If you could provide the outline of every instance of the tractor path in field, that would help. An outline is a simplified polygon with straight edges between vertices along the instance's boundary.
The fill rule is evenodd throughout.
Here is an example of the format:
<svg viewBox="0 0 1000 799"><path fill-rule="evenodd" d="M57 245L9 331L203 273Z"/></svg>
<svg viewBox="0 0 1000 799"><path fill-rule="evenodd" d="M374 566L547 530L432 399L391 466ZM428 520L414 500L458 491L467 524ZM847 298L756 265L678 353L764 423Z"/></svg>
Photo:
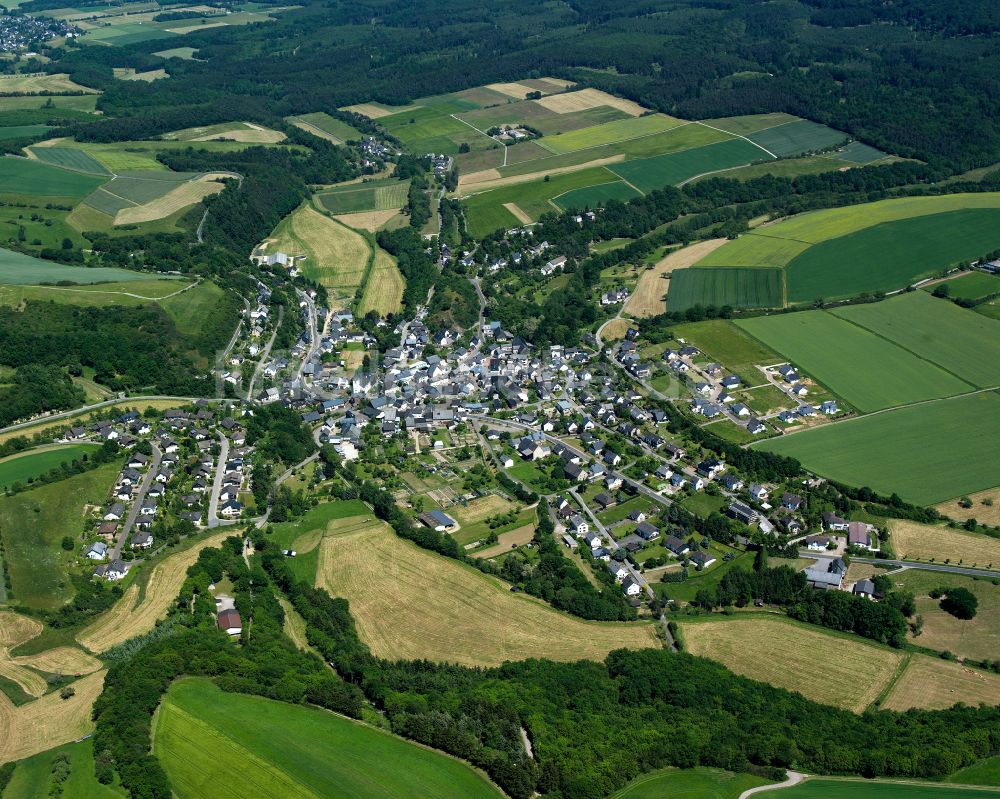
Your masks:
<svg viewBox="0 0 1000 799"><path fill-rule="evenodd" d="M792 787L802 782L808 776L802 773L791 771L787 771L787 778L783 782L751 788L741 793L738 799L746 799L758 793Z"/></svg>

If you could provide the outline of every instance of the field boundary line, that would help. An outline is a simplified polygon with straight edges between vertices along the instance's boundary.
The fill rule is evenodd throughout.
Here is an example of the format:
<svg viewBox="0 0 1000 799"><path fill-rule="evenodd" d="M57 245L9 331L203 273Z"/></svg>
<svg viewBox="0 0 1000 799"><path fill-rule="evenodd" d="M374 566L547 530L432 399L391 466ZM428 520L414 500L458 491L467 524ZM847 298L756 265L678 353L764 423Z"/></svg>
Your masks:
<svg viewBox="0 0 1000 799"><path fill-rule="evenodd" d="M491 141L496 141L493 137L488 134L470 123L460 118L455 114L450 114L449 116L454 119L466 125L479 133L487 138ZM506 144L505 146L505 152L506 150Z"/></svg>
<svg viewBox="0 0 1000 799"><path fill-rule="evenodd" d="M869 710L877 709L884 702L908 669L913 657L913 651L907 651L897 667L895 672L879 694L868 707Z"/></svg>
<svg viewBox="0 0 1000 799"><path fill-rule="evenodd" d="M619 182L623 182L631 186L631 184L626 180L612 171L612 173L618 179L590 185L576 189L570 189L549 199L553 203L561 197L574 191L581 189L595 188L600 186L611 185ZM640 191L636 187L632 186L636 191Z"/></svg>
<svg viewBox="0 0 1000 799"><path fill-rule="evenodd" d="M693 124L698 124L713 130L727 134L731 136L745 140L763 151L776 160L780 160L778 156L773 153L769 150L745 136L729 132L700 121L697 121Z"/></svg>

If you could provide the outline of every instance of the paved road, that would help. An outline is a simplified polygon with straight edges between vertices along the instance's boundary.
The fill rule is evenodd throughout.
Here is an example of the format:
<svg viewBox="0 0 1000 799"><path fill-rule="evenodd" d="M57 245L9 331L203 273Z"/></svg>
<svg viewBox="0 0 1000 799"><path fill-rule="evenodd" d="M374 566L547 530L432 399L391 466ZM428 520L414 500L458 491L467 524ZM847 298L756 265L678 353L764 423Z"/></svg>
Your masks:
<svg viewBox="0 0 1000 799"><path fill-rule="evenodd" d="M207 524L208 528L214 528L220 525L221 521L218 517L218 506L229 450L229 442L227 436L219 433L220 452L215 471L212 489L210 496Z"/></svg>
<svg viewBox="0 0 1000 799"><path fill-rule="evenodd" d="M142 504L151 485L159 471L162 455L161 451L156 444L152 444L152 457L147 471L143 477L139 490L136 494L129 509L122 531L110 555L111 560L120 558L123 547L128 539Z"/></svg>
<svg viewBox="0 0 1000 799"><path fill-rule="evenodd" d="M851 556L851 563L861 563L893 566L899 568L906 568L957 574L966 576L983 577L994 579L1000 578L1000 570L979 569L946 564L927 563L914 561L880 559ZM812 553L813 557L818 553Z"/></svg>

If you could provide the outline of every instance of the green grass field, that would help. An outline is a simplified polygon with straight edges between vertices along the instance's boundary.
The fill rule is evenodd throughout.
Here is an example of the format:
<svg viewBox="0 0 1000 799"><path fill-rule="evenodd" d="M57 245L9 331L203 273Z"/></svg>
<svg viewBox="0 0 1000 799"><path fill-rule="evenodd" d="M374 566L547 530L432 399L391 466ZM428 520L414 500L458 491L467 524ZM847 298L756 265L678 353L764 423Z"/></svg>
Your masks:
<svg viewBox="0 0 1000 799"><path fill-rule="evenodd" d="M963 299L973 301L979 301L1000 294L1000 277L981 272L969 272L947 281L948 296L955 299ZM937 286L926 286L925 291L932 292Z"/></svg>
<svg viewBox="0 0 1000 799"><path fill-rule="evenodd" d="M684 311L696 305L721 307L727 305L736 308L778 308L784 305L784 273L779 269L725 268L687 268L674 271L671 275L667 300L668 311Z"/></svg>
<svg viewBox="0 0 1000 799"><path fill-rule="evenodd" d="M357 184L351 184L322 191L315 195L324 208L334 214L345 214L365 211L399 209L407 203L410 180L387 179Z"/></svg>
<svg viewBox="0 0 1000 799"><path fill-rule="evenodd" d="M68 213L64 210L53 208L46 208L40 197L33 197L31 207L23 204L27 199L17 201L17 204L0 205L0 247L8 247L12 249L29 248L28 254L33 254L46 247L60 249L64 239L68 237L75 246L89 247L89 242L67 222ZM20 232L23 228L23 240Z"/></svg>
<svg viewBox="0 0 1000 799"><path fill-rule="evenodd" d="M1000 792L928 783L895 783L876 781L846 780L813 778L790 788L761 792L759 796L774 799L843 799L847 796L851 799L988 799L992 797L1000 796Z"/></svg>
<svg viewBox="0 0 1000 799"><path fill-rule="evenodd" d="M789 302L808 302L817 297L847 297L865 292L894 290L935 274L961 261L966 261L1000 247L1000 208L960 210L889 222L816 244L793 259L787 266Z"/></svg>
<svg viewBox="0 0 1000 799"><path fill-rule="evenodd" d="M66 744L19 761L6 788L2 793L3 799L50 799L51 778L53 761L56 757L64 755L69 758L69 777L62 785L63 795L69 799L120 799L123 795L121 789L99 783L94 772L93 740L89 737L83 741Z"/></svg>
<svg viewBox="0 0 1000 799"><path fill-rule="evenodd" d="M801 175L818 174L837 170L849 165L847 162L824 156L806 156L804 157L764 161L766 162L733 168L721 173L712 173L693 179L694 183L718 177L745 181L768 175L780 177L796 177Z"/></svg>
<svg viewBox="0 0 1000 799"><path fill-rule="evenodd" d="M946 779L947 782L951 782L968 785L983 785L1000 786L1000 755L979 762L957 772Z"/></svg>
<svg viewBox="0 0 1000 799"><path fill-rule="evenodd" d="M158 280L140 280L117 282L108 282L68 287L25 285L0 285L0 305L17 306L28 299L85 306L102 306L116 304L131 306L148 303L173 293L189 283L183 279L162 279ZM200 292L204 286L213 284L204 284L190 292ZM166 306L172 298L164 301Z"/></svg>
<svg viewBox="0 0 1000 799"><path fill-rule="evenodd" d="M614 172L645 193L669 185L681 184L697 176L770 158L759 148L742 139L731 139L712 144L648 158L628 161L610 166Z"/></svg>
<svg viewBox="0 0 1000 799"><path fill-rule="evenodd" d="M766 779L748 774L740 774L709 768L695 768L693 769L669 769L653 772L637 778L624 788L612 795L611 799L695 799L737 799L747 789L769 783Z"/></svg>
<svg viewBox="0 0 1000 799"><path fill-rule="evenodd" d="M836 149L836 157L849 162L862 165L876 162L886 158L887 154L875 148L858 141L853 141L844 147Z"/></svg>
<svg viewBox="0 0 1000 799"><path fill-rule="evenodd" d="M779 157L786 157L824 150L845 143L848 138L847 134L807 120L800 120L753 132L748 135L749 139Z"/></svg>
<svg viewBox="0 0 1000 799"><path fill-rule="evenodd" d="M969 383L887 340L824 311L810 311L741 320L737 325L780 353L810 376L861 411L868 412L925 400L965 393L973 389Z"/></svg>
<svg viewBox="0 0 1000 799"><path fill-rule="evenodd" d="M409 150L420 155L431 153L457 154L462 143L466 143L474 150L486 149L495 144L494 140L450 115L455 109L466 110L476 105L459 101L454 101L442 105L403 111L380 118L376 121L390 133L400 139Z"/></svg>
<svg viewBox="0 0 1000 799"><path fill-rule="evenodd" d="M51 609L58 607L71 597L73 590L66 577L67 554L60 547L61 538L68 534L76 539L82 529L84 505L102 505L117 475L118 464L112 463L76 476L12 496L0 498L0 533L3 537L14 597L18 603L34 608Z"/></svg>
<svg viewBox="0 0 1000 799"><path fill-rule="evenodd" d="M641 196L641 193L623 181L617 181L610 183L572 190L551 199L560 209L567 210L573 209L584 210L601 206L612 200L623 202Z"/></svg>
<svg viewBox="0 0 1000 799"><path fill-rule="evenodd" d="M51 128L43 124L30 124L28 125L20 125L0 127L0 140L40 136Z"/></svg>
<svg viewBox="0 0 1000 799"><path fill-rule="evenodd" d="M69 109L93 113L99 94L86 94L84 95L39 95L0 97L0 112L6 111L42 108L50 100L55 108Z"/></svg>
<svg viewBox="0 0 1000 799"><path fill-rule="evenodd" d="M83 197L91 192L104 182L106 178L72 172L38 161L19 158L7 157L0 159L0 190L4 193L23 195L33 195L44 198L59 197L78 199Z"/></svg>
<svg viewBox="0 0 1000 799"><path fill-rule="evenodd" d="M900 409L825 426L762 442L753 446L798 459L812 472L856 486L866 485L884 494L896 493L910 502L927 505L1000 485L1000 460L984 456L986 443L1000 438L1000 393L985 392Z"/></svg>
<svg viewBox="0 0 1000 799"><path fill-rule="evenodd" d="M302 123L303 128L312 133L315 128L341 143L348 141L358 141L363 138L363 134L352 126L324 112L315 112L287 118L294 124Z"/></svg>
<svg viewBox="0 0 1000 799"><path fill-rule="evenodd" d="M924 292L911 292L879 303L851 306L833 310L833 314L897 344L980 388L1000 386L1000 323L961 307L949 301L935 298Z"/></svg>
<svg viewBox="0 0 1000 799"><path fill-rule="evenodd" d="M156 274L136 272L114 268L101 267L93 268L65 265L36 258L13 251L0 248L0 284L24 284L55 283L61 281L72 281L78 283L95 283L103 281L121 281L151 279L157 279Z"/></svg>
<svg viewBox="0 0 1000 799"><path fill-rule="evenodd" d="M78 459L86 453L90 453L98 449L97 445L85 444L76 444L46 449L35 452L20 453L0 460L0 490L5 489L17 482L26 483L60 465Z"/></svg>
<svg viewBox="0 0 1000 799"><path fill-rule="evenodd" d="M501 792L466 764L368 726L319 709L286 704L257 697L223 693L206 679L187 679L173 684L158 712L154 734L154 752L164 766L178 799L224 798L245 799L320 799L430 799L434 797L502 797Z"/></svg>
<svg viewBox="0 0 1000 799"><path fill-rule="evenodd" d="M684 339L701 349L705 356L721 364L739 376L745 385L754 386L761 384L765 378L754 366L778 363L781 357L757 339L749 335L731 322L723 320L707 320L705 321L678 325L673 328L674 335Z"/></svg>
<svg viewBox="0 0 1000 799"><path fill-rule="evenodd" d="M67 170L93 175L104 176L110 176L110 171L100 162L81 149L58 146L50 147L35 147L30 150L34 157L41 162Z"/></svg>
<svg viewBox="0 0 1000 799"><path fill-rule="evenodd" d="M747 135L766 129L793 122L799 121L799 118L789 114L774 112L776 113L758 114L702 120L704 123L737 135Z"/></svg>
<svg viewBox="0 0 1000 799"><path fill-rule="evenodd" d="M652 114L641 117L631 117L543 138L538 142L545 148L556 154L562 154L582 149L586 149L663 132L684 124L684 121L662 114Z"/></svg>

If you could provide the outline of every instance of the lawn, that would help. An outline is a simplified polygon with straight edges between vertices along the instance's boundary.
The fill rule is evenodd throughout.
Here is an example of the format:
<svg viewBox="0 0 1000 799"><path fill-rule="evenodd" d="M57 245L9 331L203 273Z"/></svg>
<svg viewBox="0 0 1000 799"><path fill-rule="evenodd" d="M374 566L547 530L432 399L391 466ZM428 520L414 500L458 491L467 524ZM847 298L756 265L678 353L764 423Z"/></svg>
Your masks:
<svg viewBox="0 0 1000 799"><path fill-rule="evenodd" d="M692 513L705 519L714 512L718 512L727 504L727 500L722 496L713 495L703 492L696 492L681 500L679 504L684 508Z"/></svg>
<svg viewBox="0 0 1000 799"><path fill-rule="evenodd" d="M948 291L948 296L955 299L963 299L973 301L979 301L1000 294L1000 277L981 272L969 272L947 281L945 284ZM938 286L929 286L925 290L929 292L933 291Z"/></svg>
<svg viewBox="0 0 1000 799"><path fill-rule="evenodd" d="M623 202L643 195L624 181L615 181L610 183L572 190L551 199L561 210L584 210L599 207L612 200Z"/></svg>
<svg viewBox="0 0 1000 799"><path fill-rule="evenodd" d="M118 465L111 463L76 476L12 496L0 498L0 533L3 537L6 561L12 582L12 594L17 604L40 609L56 609L72 596L73 590L66 577L69 555L60 548L62 536L69 535L76 541L81 530L86 505L102 505L117 475Z"/></svg>
<svg viewBox="0 0 1000 799"><path fill-rule="evenodd" d="M317 584L333 595L348 599L362 639L378 657L393 659L427 659L476 666L494 666L506 661L543 656L557 661L600 660L612 649L658 646L654 625L642 623L607 623L587 622L557 611L539 599L511 592L505 584L457 561L437 555L396 536L388 526L369 515L338 520L328 525L320 544Z"/></svg>
<svg viewBox="0 0 1000 799"><path fill-rule="evenodd" d="M946 300L936 298L919 291L905 294L880 303L852 306L834 310L833 314L893 342L978 387L992 387L1000 385L1000 322L975 313Z"/></svg>
<svg viewBox="0 0 1000 799"><path fill-rule="evenodd" d="M77 173L35 160L6 157L0 159L0 186L5 193L34 196L45 198L55 197L77 199L84 197L104 182L108 178Z"/></svg>
<svg viewBox="0 0 1000 799"><path fill-rule="evenodd" d="M671 274L667 299L668 311L682 312L697 305L718 307L729 306L736 308L781 308L784 304L784 273L781 269L731 268L716 267L712 268L691 268L679 269Z"/></svg>
<svg viewBox="0 0 1000 799"><path fill-rule="evenodd" d="M779 157L797 156L805 153L826 150L846 142L848 138L847 134L808 120L799 120L757 131L749 134L749 139Z"/></svg>
<svg viewBox="0 0 1000 799"><path fill-rule="evenodd" d="M350 228L324 215L307 205L303 205L279 223L270 237L269 252L282 252L304 258L297 265L305 275L318 281L328 288L356 289L363 281L369 260L373 255L370 245L364 237Z"/></svg>
<svg viewBox="0 0 1000 799"><path fill-rule="evenodd" d="M734 569L750 570L753 564L754 554L750 552L745 552L737 555L734 559L727 561L722 559L722 551L731 551L714 548L710 551L718 558L717 563L710 566L704 572L698 572L692 565L689 569L690 577L685 581L677 583L662 583L655 586L658 593L679 602L690 602L694 600L698 591L704 588L715 589L720 583L725 574Z"/></svg>
<svg viewBox="0 0 1000 799"><path fill-rule="evenodd" d="M28 451L0 459L0 490L5 489L17 482L25 483L46 473L56 467L80 458L84 454L94 452L99 446L88 444L76 444Z"/></svg>
<svg viewBox="0 0 1000 799"><path fill-rule="evenodd" d="M322 191L315 196L325 209L335 214L345 214L365 211L399 209L407 203L409 184L409 180L387 179L357 184L350 184Z"/></svg>
<svg viewBox="0 0 1000 799"><path fill-rule="evenodd" d="M905 404L964 393L972 390L972 386L942 368L923 359L894 343L825 311L810 311L740 320L737 325L780 353L799 368L861 411L868 412Z"/></svg>
<svg viewBox="0 0 1000 799"><path fill-rule="evenodd" d="M787 265L789 302L808 302L817 297L846 297L866 292L894 290L935 274L961 261L967 261L1000 247L1000 208L979 208L953 211L884 223L847 235L818 243L795 258Z"/></svg>
<svg viewBox="0 0 1000 799"><path fill-rule="evenodd" d="M927 783L923 784L909 782L897 783L878 781L811 778L806 781L790 788L763 792L757 796L772 799L842 799L846 797L853 799L989 799L999 794L976 789Z"/></svg>
<svg viewBox="0 0 1000 799"><path fill-rule="evenodd" d="M731 139L726 141L667 154L612 165L612 170L640 190L647 192L667 186L681 184L699 175L735 167L770 158L764 151L743 139Z"/></svg>
<svg viewBox="0 0 1000 799"><path fill-rule="evenodd" d="M855 638L831 634L821 629L791 622L779 617L768 618L760 614L726 619L722 617L707 621L687 622L679 620L687 652L719 661L735 673L800 693L808 699L860 713L873 702L892 678L903 658L902 653Z"/></svg>
<svg viewBox="0 0 1000 799"><path fill-rule="evenodd" d="M630 139L661 133L684 124L681 120L662 114L653 114L641 117L632 117L543 138L538 143L555 154L562 154L577 150L586 149Z"/></svg>
<svg viewBox="0 0 1000 799"><path fill-rule="evenodd" d="M203 797L243 799L428 799L435 797L502 797L502 793L482 775L461 761L411 743L380 730L317 708L287 704L259 697L222 692L209 680L192 678L173 683L158 711L154 733L154 754L160 759L179 799L199 799Z"/></svg>
<svg viewBox="0 0 1000 799"><path fill-rule="evenodd" d="M58 756L65 755L69 757L69 777L62 785L63 795L71 799L120 799L122 792L98 782L94 772L93 740L89 737L83 741L66 744L33 756L19 762L3 795L4 799L49 799L53 760Z"/></svg>
<svg viewBox="0 0 1000 799"><path fill-rule="evenodd" d="M895 410L813 429L758 443L755 447L799 459L809 471L856 486L868 486L883 494L897 493L910 502L926 505L1000 485L1000 459L987 456L988 442L1000 440L1000 393L987 392Z"/></svg>
<svg viewBox="0 0 1000 799"><path fill-rule="evenodd" d="M630 782L626 787L612 795L611 799L699 799L737 799L746 790L756 786L767 785L769 781L761 777L701 767L692 769L669 769L648 773Z"/></svg>

